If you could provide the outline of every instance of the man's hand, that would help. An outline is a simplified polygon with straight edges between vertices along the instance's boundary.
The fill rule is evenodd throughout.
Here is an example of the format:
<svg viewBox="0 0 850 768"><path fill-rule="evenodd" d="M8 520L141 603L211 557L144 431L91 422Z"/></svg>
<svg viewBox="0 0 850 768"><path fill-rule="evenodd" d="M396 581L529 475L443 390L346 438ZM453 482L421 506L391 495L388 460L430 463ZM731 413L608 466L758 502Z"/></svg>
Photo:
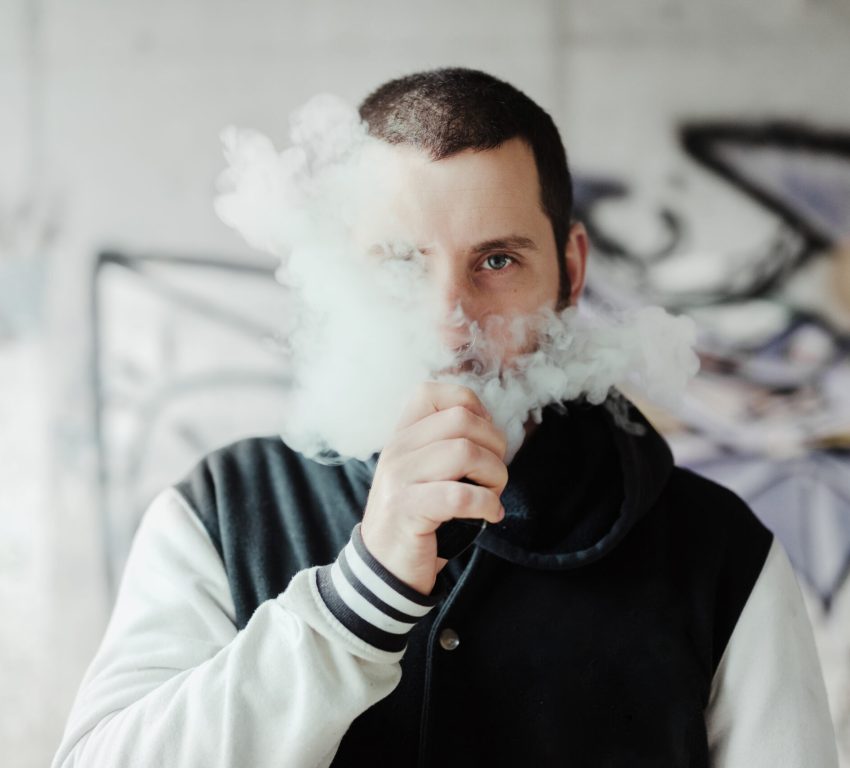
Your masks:
<svg viewBox="0 0 850 768"><path fill-rule="evenodd" d="M431 594L438 573L447 561L437 557L436 528L452 518L474 518L497 522L505 515L499 498L508 480L508 472L504 460L507 445L504 433L494 426L486 409L472 390L453 384L429 382L422 386L408 405L391 439L382 451L375 473L361 527L364 544L377 560L398 578L423 594Z"/></svg>

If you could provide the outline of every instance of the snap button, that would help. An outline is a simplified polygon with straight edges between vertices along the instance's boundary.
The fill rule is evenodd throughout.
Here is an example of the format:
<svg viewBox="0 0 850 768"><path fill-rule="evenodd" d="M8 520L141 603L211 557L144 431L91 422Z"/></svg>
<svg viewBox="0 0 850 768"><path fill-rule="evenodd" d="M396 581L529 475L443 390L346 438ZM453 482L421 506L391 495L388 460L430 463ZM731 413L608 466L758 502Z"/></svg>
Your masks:
<svg viewBox="0 0 850 768"><path fill-rule="evenodd" d="M444 650L451 651L457 648L460 643L460 639L456 631L450 628L445 628L440 632L439 641L441 646Z"/></svg>

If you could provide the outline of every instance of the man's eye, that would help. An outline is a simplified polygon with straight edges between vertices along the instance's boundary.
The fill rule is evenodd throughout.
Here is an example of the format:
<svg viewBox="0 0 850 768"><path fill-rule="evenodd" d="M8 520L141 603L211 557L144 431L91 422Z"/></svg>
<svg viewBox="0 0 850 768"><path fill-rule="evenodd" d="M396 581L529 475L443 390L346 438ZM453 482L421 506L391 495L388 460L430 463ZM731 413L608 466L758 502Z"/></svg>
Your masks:
<svg viewBox="0 0 850 768"><path fill-rule="evenodd" d="M505 254L494 254L487 257L484 262L485 268L490 271L498 271L502 270L506 267L513 261L512 257Z"/></svg>

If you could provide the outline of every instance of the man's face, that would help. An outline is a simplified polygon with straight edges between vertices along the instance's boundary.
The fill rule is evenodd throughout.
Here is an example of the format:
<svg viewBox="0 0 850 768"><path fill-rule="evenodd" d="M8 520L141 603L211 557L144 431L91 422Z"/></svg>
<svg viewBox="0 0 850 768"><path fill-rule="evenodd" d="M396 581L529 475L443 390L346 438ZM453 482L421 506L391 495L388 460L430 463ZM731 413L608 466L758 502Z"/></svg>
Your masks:
<svg viewBox="0 0 850 768"><path fill-rule="evenodd" d="M416 247L424 256L425 268L440 304L441 335L445 344L454 350L469 342L469 329L450 320L459 305L468 321L475 321L492 334L493 317L511 318L532 314L542 308L555 309L559 298L559 268L552 225L541 206L539 179L532 151L524 141L514 138L494 149L479 151L468 150L435 162L425 153L405 145L390 147L396 171L388 210L381 211L381 219L392 222L392 235ZM586 236L581 225L573 226L566 255L572 286L571 305L577 300L583 284ZM504 333L496 341L505 364L516 355L534 348L534 339L519 341Z"/></svg>

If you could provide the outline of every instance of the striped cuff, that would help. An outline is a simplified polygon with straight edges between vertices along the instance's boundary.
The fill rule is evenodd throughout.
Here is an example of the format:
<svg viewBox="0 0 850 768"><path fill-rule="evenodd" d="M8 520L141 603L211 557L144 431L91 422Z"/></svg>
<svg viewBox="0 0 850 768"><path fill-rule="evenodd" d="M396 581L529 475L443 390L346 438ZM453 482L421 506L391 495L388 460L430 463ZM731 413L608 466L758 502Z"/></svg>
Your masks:
<svg viewBox="0 0 850 768"><path fill-rule="evenodd" d="M442 593L424 595L403 582L390 572L367 550L361 535L359 522L353 529L351 538L334 563L317 568L316 576L319 593L330 611L345 627L362 640L379 649L391 652L401 651L405 648L409 632L443 597Z"/></svg>

